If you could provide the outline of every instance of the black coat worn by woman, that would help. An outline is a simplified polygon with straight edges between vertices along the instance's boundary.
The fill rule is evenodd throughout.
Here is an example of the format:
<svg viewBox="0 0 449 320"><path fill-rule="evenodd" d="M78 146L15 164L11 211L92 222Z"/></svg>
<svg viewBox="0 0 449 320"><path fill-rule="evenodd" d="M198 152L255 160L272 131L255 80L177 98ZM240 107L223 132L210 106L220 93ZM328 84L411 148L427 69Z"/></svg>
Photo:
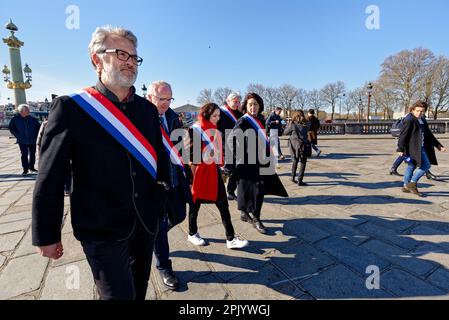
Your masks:
<svg viewBox="0 0 449 320"><path fill-rule="evenodd" d="M237 140L244 145L238 145L233 148L236 159L236 166L235 173L239 179L238 194L238 209L245 213L252 213L256 221L260 221L260 215L264 197L266 195L274 195L282 197L288 197L287 193L275 171L275 162L269 156L273 157L266 142L251 124L247 118L241 117L232 131L237 135ZM264 120L262 116L258 117L259 123L263 126ZM265 159L259 159L259 149L261 154L265 154ZM243 137L238 134L243 132ZM240 156L243 156L242 160Z"/></svg>
<svg viewBox="0 0 449 320"><path fill-rule="evenodd" d="M310 141L308 139L308 133L310 129L310 123L308 122L302 124L300 123L296 123L290 122L287 126L284 133L287 135L290 135L289 141L291 157L292 157L292 181L296 182L295 179L297 167L299 160L301 164L300 170L298 176L298 185L304 185L303 180L305 170L307 161L307 158L311 156L312 150Z"/></svg>

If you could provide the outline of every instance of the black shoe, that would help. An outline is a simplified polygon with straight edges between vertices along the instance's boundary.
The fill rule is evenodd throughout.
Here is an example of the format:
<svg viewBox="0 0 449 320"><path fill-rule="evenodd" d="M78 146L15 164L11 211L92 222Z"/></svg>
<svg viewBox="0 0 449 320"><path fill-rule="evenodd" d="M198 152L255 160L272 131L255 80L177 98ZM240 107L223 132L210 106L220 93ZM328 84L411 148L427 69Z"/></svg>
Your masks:
<svg viewBox="0 0 449 320"><path fill-rule="evenodd" d="M35 173L36 173L38 172L39 171L34 168L30 168L29 171Z"/></svg>
<svg viewBox="0 0 449 320"><path fill-rule="evenodd" d="M175 290L178 288L179 284L178 280L174 274L172 273L174 272L164 272L166 273L161 273L161 277L164 284L167 288L171 290Z"/></svg>
<svg viewBox="0 0 449 320"><path fill-rule="evenodd" d="M250 223L252 222L252 218L250 217L248 213L244 212L241 212L241 220L244 222L250 222Z"/></svg>
<svg viewBox="0 0 449 320"><path fill-rule="evenodd" d="M427 171L426 174L427 179L432 180L438 180L438 178L429 171Z"/></svg>
<svg viewBox="0 0 449 320"><path fill-rule="evenodd" d="M299 182L294 178L296 177L292 177L290 180L292 181L290 182L297 183Z"/></svg>
<svg viewBox="0 0 449 320"><path fill-rule="evenodd" d="M401 176L402 175L398 173L396 169L391 169L389 173L391 175Z"/></svg>
<svg viewBox="0 0 449 320"><path fill-rule="evenodd" d="M227 198L228 200L232 201L237 199L237 197L234 192L229 192Z"/></svg>
<svg viewBox="0 0 449 320"><path fill-rule="evenodd" d="M28 171L23 171L22 174L22 176L27 176L28 175Z"/></svg>
<svg viewBox="0 0 449 320"><path fill-rule="evenodd" d="M298 182L298 186L306 186L309 185L301 180L299 181Z"/></svg>
<svg viewBox="0 0 449 320"><path fill-rule="evenodd" d="M254 220L253 223L253 225L259 233L264 234L266 234L266 230L265 227L260 220Z"/></svg>

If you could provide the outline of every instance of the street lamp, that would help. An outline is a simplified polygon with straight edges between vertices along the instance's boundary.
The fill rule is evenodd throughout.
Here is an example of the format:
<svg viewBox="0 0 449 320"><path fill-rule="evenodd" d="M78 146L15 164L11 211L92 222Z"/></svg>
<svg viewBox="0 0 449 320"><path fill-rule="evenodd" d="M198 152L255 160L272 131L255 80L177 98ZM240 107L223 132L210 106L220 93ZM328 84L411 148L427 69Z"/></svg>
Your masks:
<svg viewBox="0 0 449 320"><path fill-rule="evenodd" d="M367 116L366 120L367 124L369 122L370 110L370 103L373 90L373 86L371 82L369 82L367 86L368 97L367 112Z"/></svg>
<svg viewBox="0 0 449 320"><path fill-rule="evenodd" d="M346 95L344 92L339 98L340 98L339 113L339 120L341 120L342 106L342 97L343 99L347 96Z"/></svg>
<svg viewBox="0 0 449 320"><path fill-rule="evenodd" d="M28 64L25 64L25 66L23 70L28 83L32 81L32 71Z"/></svg>
<svg viewBox="0 0 449 320"><path fill-rule="evenodd" d="M9 68L5 65L2 71L2 73L4 76L4 82L9 82L10 78L10 72Z"/></svg>
<svg viewBox="0 0 449 320"><path fill-rule="evenodd" d="M363 98L359 97L359 103L358 118L358 122L360 122L361 115L362 105L362 99Z"/></svg>
<svg viewBox="0 0 449 320"><path fill-rule="evenodd" d="M141 89L144 97L146 98L148 88L147 90L147 88L144 83Z"/></svg>

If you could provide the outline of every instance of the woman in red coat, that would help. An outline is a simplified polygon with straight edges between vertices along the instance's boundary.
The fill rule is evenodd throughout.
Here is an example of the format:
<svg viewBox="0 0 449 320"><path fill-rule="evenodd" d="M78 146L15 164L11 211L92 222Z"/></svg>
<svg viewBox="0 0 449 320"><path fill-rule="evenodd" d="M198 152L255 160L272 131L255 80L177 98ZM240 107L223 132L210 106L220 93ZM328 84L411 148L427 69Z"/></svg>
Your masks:
<svg viewBox="0 0 449 320"><path fill-rule="evenodd" d="M188 240L195 245L202 246L206 245L206 241L199 235L197 223L198 214L202 203L215 203L219 210L226 234L227 241L226 242L228 248L233 249L247 247L248 241L236 237L231 220L225 188L222 178L220 166L223 162L221 151L221 135L217 128L217 123L220 118L220 110L217 104L211 103L207 103L201 108L197 123L190 128L190 149L193 156L191 166L193 178L192 187L193 204L190 208L189 215L189 233Z"/></svg>

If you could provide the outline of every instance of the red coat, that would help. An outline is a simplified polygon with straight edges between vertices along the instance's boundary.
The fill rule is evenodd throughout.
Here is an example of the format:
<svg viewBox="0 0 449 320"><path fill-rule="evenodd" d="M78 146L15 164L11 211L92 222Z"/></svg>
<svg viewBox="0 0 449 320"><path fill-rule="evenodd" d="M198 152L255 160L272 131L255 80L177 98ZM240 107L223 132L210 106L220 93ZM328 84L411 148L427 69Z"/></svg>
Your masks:
<svg viewBox="0 0 449 320"><path fill-rule="evenodd" d="M192 163L196 168L193 173L192 194L194 203L195 201L200 200L216 203L219 196L219 183L223 183L221 176L218 175L218 167L223 164L223 159L222 155L216 155L219 160L213 161L207 161L207 158L201 157L202 161L198 164ZM221 136L216 125L213 125L210 121L200 118L198 123L214 145L216 150L222 151L221 140ZM206 143L202 141L202 153L206 151Z"/></svg>

